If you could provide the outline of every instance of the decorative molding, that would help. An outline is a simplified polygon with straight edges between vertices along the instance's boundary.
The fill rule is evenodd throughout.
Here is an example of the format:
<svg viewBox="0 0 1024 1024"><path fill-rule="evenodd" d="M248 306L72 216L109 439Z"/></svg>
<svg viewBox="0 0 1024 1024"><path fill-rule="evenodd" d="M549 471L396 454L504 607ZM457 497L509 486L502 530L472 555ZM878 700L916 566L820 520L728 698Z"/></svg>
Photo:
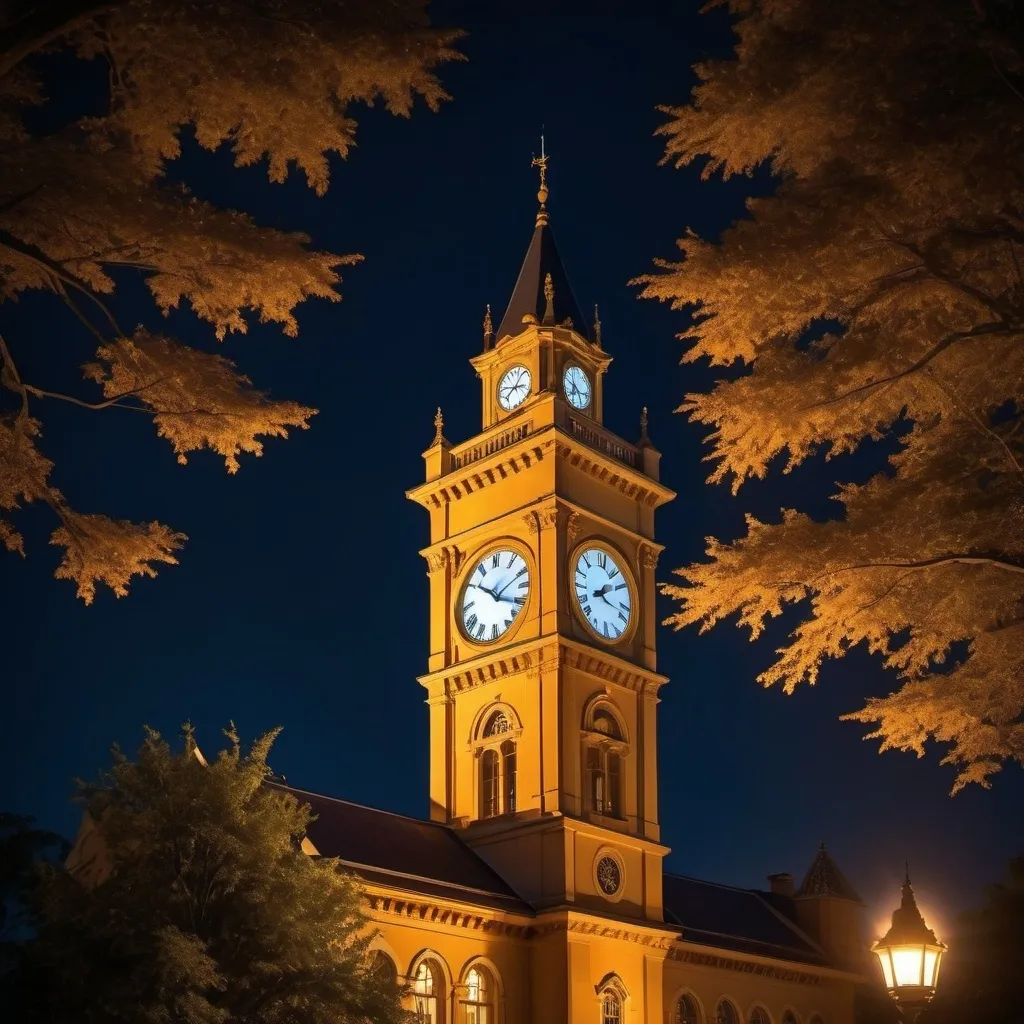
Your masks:
<svg viewBox="0 0 1024 1024"><path fill-rule="evenodd" d="M582 529L580 513L574 509L567 510L566 527L566 535L569 546L574 544Z"/></svg>
<svg viewBox="0 0 1024 1024"><path fill-rule="evenodd" d="M641 557L645 569L652 572L656 570L662 549L646 542L642 547L641 552Z"/></svg>
<svg viewBox="0 0 1024 1024"><path fill-rule="evenodd" d="M552 507L540 509L536 511L536 515L540 528L545 529L557 526L560 517L563 511L553 505Z"/></svg>
<svg viewBox="0 0 1024 1024"><path fill-rule="evenodd" d="M521 939L530 938L534 930L532 926L513 924L476 912L466 912L444 907L424 899L412 899L378 895L368 895L371 913L381 916L395 917L489 934Z"/></svg>
<svg viewBox="0 0 1024 1024"><path fill-rule="evenodd" d="M457 578L460 574L466 563L466 554L454 545L452 545L447 549L449 558L453 568L453 577Z"/></svg>
<svg viewBox="0 0 1024 1024"><path fill-rule="evenodd" d="M536 511L531 511L523 514L523 520L527 526L530 533L535 535L539 532L540 526L539 517Z"/></svg>
<svg viewBox="0 0 1024 1024"><path fill-rule="evenodd" d="M571 666L606 681L636 692L655 692L664 682L663 677L653 676L641 668L630 663L613 662L602 657L596 649L585 648L580 650L564 645L560 647L559 653L562 664Z"/></svg>
<svg viewBox="0 0 1024 1024"><path fill-rule="evenodd" d="M448 553L444 548L436 551L430 552L425 555L427 566L428 574L432 575L442 570L446 565L448 561Z"/></svg>
<svg viewBox="0 0 1024 1024"><path fill-rule="evenodd" d="M674 943L668 954L668 958L679 962L765 977L774 980L811 986L818 986L823 982L820 976L796 969L779 967L769 964L738 960L718 954L705 953L683 948Z"/></svg>

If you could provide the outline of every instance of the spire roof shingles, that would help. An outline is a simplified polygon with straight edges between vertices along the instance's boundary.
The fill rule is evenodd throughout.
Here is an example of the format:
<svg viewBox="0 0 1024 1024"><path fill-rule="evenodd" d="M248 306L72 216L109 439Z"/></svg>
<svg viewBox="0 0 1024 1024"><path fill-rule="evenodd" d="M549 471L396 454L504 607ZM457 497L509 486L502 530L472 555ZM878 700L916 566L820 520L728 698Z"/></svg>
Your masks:
<svg viewBox="0 0 1024 1024"><path fill-rule="evenodd" d="M849 900L858 903L862 902L859 896L843 875L822 842L795 898L808 897L831 897Z"/></svg>

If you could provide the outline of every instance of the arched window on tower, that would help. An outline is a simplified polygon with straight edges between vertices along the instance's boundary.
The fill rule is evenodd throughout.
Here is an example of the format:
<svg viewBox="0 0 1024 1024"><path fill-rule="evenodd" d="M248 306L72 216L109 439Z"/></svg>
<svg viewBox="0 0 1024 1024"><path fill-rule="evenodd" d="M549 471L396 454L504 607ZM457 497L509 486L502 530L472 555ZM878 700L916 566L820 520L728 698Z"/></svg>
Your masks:
<svg viewBox="0 0 1024 1024"><path fill-rule="evenodd" d="M417 1024L442 1024L442 1014L444 1003L441 997L443 985L441 972L439 966L431 960L424 960L418 966L412 978L413 1010Z"/></svg>
<svg viewBox="0 0 1024 1024"><path fill-rule="evenodd" d="M607 705L601 705L592 710L585 721L583 736L584 757L583 764L586 809L602 816L621 818L623 814L623 772L624 758L628 748L619 722Z"/></svg>
<svg viewBox="0 0 1024 1024"><path fill-rule="evenodd" d="M481 965L475 964L465 975L465 1024L493 1024L494 984L489 971Z"/></svg>
<svg viewBox="0 0 1024 1024"><path fill-rule="evenodd" d="M771 1019L767 1011L762 1006L754 1006L749 1013L748 1024L772 1024Z"/></svg>
<svg viewBox="0 0 1024 1024"><path fill-rule="evenodd" d="M479 763L479 788L480 818L486 818L515 813L517 806L517 747L514 730L507 713L499 708L487 717L477 740Z"/></svg>
<svg viewBox="0 0 1024 1024"><path fill-rule="evenodd" d="M620 996L616 991L609 989L604 992L602 996L602 1009L601 1024L621 1024L622 1020L622 1001Z"/></svg>
<svg viewBox="0 0 1024 1024"><path fill-rule="evenodd" d="M676 1006L675 1024L700 1024L700 1009L694 996L688 993L684 993L679 999Z"/></svg>
<svg viewBox="0 0 1024 1024"><path fill-rule="evenodd" d="M724 998L719 1001L717 1008L716 1015L717 1024L740 1024L740 1015L734 1004L728 999Z"/></svg>

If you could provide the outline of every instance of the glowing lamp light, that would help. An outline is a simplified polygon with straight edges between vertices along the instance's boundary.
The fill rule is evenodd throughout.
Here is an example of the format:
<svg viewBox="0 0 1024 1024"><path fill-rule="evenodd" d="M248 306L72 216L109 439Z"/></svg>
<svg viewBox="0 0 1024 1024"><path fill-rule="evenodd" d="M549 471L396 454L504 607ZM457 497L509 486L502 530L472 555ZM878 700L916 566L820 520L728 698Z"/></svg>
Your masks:
<svg viewBox="0 0 1024 1024"><path fill-rule="evenodd" d="M947 948L927 926L916 903L908 872L903 883L901 905L892 913L892 924L887 934L873 944L872 951L878 957L887 990L900 1007L908 1012L912 1021L934 995L937 983L941 959Z"/></svg>

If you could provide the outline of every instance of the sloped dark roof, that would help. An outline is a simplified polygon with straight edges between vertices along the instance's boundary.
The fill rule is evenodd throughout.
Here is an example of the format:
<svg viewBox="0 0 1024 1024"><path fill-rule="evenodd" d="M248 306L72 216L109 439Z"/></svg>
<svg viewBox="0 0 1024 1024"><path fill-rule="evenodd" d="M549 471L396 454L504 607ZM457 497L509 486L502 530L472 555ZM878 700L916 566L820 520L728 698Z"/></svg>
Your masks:
<svg viewBox="0 0 1024 1024"><path fill-rule="evenodd" d="M860 897L843 875L835 862L822 843L796 895L797 898L806 897L835 897L861 903Z"/></svg>
<svg viewBox="0 0 1024 1024"><path fill-rule="evenodd" d="M772 907L782 898L767 899L770 895L666 873L662 879L666 922L680 927L683 940L719 948L819 966L830 966L829 958L780 911Z"/></svg>
<svg viewBox="0 0 1024 1024"><path fill-rule="evenodd" d="M478 905L531 914L533 910L479 857L449 827L273 783L278 788L309 804L316 817L309 827L308 838L322 856L335 857L365 880L398 887L417 894L447 898Z"/></svg>
<svg viewBox="0 0 1024 1024"><path fill-rule="evenodd" d="M586 337L587 327L573 294L546 215L542 214L538 221L508 307L501 321L496 337L500 341L504 336L520 334L524 329L523 317L529 314L544 323L547 304L545 285L547 274L551 275L553 316L547 322L560 325L569 318L577 331Z"/></svg>

